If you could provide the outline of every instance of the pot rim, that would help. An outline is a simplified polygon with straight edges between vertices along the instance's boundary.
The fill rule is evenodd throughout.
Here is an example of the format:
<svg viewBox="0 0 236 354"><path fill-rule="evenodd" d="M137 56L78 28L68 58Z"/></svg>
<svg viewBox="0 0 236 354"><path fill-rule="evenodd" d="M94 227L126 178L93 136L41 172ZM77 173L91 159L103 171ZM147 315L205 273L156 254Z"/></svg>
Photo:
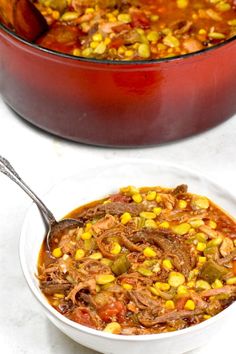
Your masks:
<svg viewBox="0 0 236 354"><path fill-rule="evenodd" d="M63 53L50 49L44 48L36 44L22 38L4 25L4 24L0 23L0 30L6 33L11 37L24 44L39 51L44 53L51 54L56 57L67 59L71 59L76 61L83 62L98 64L103 65L121 65L125 66L140 65L150 64L153 65L161 63L172 62L178 61L185 60L192 57L198 57L205 53L211 52L218 49L222 48L236 40L236 35L228 39L221 43L208 48L203 49L199 51L167 58L156 59L146 60L133 60L129 61L115 60L108 60L92 58L86 58Z"/></svg>

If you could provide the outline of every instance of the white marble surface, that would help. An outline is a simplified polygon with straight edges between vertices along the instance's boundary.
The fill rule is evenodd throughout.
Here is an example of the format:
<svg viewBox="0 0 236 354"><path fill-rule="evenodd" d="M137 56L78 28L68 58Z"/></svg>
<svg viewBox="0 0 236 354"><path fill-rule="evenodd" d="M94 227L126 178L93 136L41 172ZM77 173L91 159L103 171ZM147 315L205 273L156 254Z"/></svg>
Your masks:
<svg viewBox="0 0 236 354"><path fill-rule="evenodd" d="M177 163L187 167L198 169L207 176L230 189L236 196L236 116L223 124L205 133L195 137L174 143L153 148L137 149L109 149L93 147L71 143L44 133L34 128L15 115L3 102L0 97L0 154L8 158L23 177L39 195L43 195L50 187L50 186L64 177L76 173L82 169L113 159L118 160L122 157L131 158L149 158ZM6 354L57 354L68 353L93 354L94 352L73 342L51 325L41 312L39 306L28 289L21 271L18 255L18 241L22 223L30 201L24 193L4 176L0 174L0 319L0 352ZM221 354L227 350L228 354L235 353L235 323L236 311L234 311L225 326L217 337L210 340L208 345L191 353L192 354Z"/></svg>

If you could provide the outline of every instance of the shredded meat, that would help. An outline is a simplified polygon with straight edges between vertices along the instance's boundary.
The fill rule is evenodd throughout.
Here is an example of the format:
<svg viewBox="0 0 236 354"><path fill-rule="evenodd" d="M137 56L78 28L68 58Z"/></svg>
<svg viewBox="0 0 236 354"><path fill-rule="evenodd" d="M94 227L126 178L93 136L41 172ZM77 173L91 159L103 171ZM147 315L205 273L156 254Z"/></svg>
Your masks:
<svg viewBox="0 0 236 354"><path fill-rule="evenodd" d="M201 296L204 297L209 297L222 294L230 296L236 295L236 287L234 286L227 285L221 288L212 289L206 290L202 292L201 291Z"/></svg>
<svg viewBox="0 0 236 354"><path fill-rule="evenodd" d="M111 215L107 214L104 218L99 219L93 226L92 224L92 230L96 232L97 234L105 230L112 228L116 223L115 218Z"/></svg>
<svg viewBox="0 0 236 354"><path fill-rule="evenodd" d="M131 299L136 305L138 308L143 309L149 308L150 309L156 309L160 307L160 302L157 300L152 299L147 292L148 291L141 290L137 290L135 291L131 291L130 290L129 295Z"/></svg>
<svg viewBox="0 0 236 354"><path fill-rule="evenodd" d="M174 321L176 321L180 319L194 318L194 316L199 315L203 312L202 310L198 309L197 310L191 311L186 310L176 311L170 312L159 316L155 318L151 319L149 313L141 313L138 317L139 321L142 325L146 327L150 327L154 326L158 324Z"/></svg>
<svg viewBox="0 0 236 354"><path fill-rule="evenodd" d="M235 250L225 257L218 260L218 263L221 265L227 264L228 263L234 259L235 257L236 259L236 248Z"/></svg>
<svg viewBox="0 0 236 354"><path fill-rule="evenodd" d="M68 282L60 283L53 281L42 281L40 285L40 287L44 294L51 295L52 295L55 293L61 293L65 291L70 289L71 288L71 284Z"/></svg>
<svg viewBox="0 0 236 354"><path fill-rule="evenodd" d="M131 236L131 241L140 243L144 242L149 242L150 244L154 244L161 248L165 254L166 258L168 256L173 258L173 262L176 268L180 271L182 271L185 276L187 276L192 268L192 266L195 262L194 257L190 258L189 249L188 245L187 245L179 238L175 235L169 232L170 231L158 230L143 229L136 232Z"/></svg>
<svg viewBox="0 0 236 354"><path fill-rule="evenodd" d="M182 194L186 194L188 190L188 186L185 184L183 184L178 186L173 190L172 194L175 196L182 195Z"/></svg>
<svg viewBox="0 0 236 354"><path fill-rule="evenodd" d="M90 208L80 213L77 217L80 220L90 220L97 217L101 217L107 214L114 215L121 215L126 212L128 212L132 215L137 217L140 213L140 212L144 210L144 206L141 204L131 203L115 202L112 202L104 204L99 204L99 205L92 208Z"/></svg>
<svg viewBox="0 0 236 354"><path fill-rule="evenodd" d="M95 279L89 279L88 281L82 282L76 285L70 292L66 298L66 300L71 300L73 303L74 305L76 302L76 296L79 291L83 289L88 289L92 294L96 293L96 283Z"/></svg>

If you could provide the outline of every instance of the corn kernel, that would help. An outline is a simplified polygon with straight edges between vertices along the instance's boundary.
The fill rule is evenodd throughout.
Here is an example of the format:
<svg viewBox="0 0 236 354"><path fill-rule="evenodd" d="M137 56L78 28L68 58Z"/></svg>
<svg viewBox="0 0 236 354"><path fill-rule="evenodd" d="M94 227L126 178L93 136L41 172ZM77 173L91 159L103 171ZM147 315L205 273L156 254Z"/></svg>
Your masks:
<svg viewBox="0 0 236 354"><path fill-rule="evenodd" d="M85 232L81 235L81 237L83 240L87 240L91 239L92 235L93 234L89 231Z"/></svg>
<svg viewBox="0 0 236 354"><path fill-rule="evenodd" d="M211 289L211 288L210 284L206 281L202 280L197 280L196 283L196 288L199 290L207 290Z"/></svg>
<svg viewBox="0 0 236 354"><path fill-rule="evenodd" d="M146 247L143 251L144 256L148 258L151 258L156 257L157 254L156 253L151 247Z"/></svg>
<svg viewBox="0 0 236 354"><path fill-rule="evenodd" d="M94 49L98 46L99 42L93 41L91 43L90 41L90 46L93 50ZM106 200L105 202L107 202ZM103 204L104 204L104 203L103 202Z"/></svg>
<svg viewBox="0 0 236 354"><path fill-rule="evenodd" d="M210 315L206 315L206 314L203 316L204 320L210 319L212 316Z"/></svg>
<svg viewBox="0 0 236 354"><path fill-rule="evenodd" d="M91 259L93 259L98 260L103 258L102 254L100 252L96 252L92 254L88 257Z"/></svg>
<svg viewBox="0 0 236 354"><path fill-rule="evenodd" d="M236 26L236 19L231 19L233 20L229 20L228 23L227 21L228 25L232 26Z"/></svg>
<svg viewBox="0 0 236 354"><path fill-rule="evenodd" d="M195 237L197 241L205 243L207 241L207 237L206 234L199 232L201 233L197 233L196 232Z"/></svg>
<svg viewBox="0 0 236 354"><path fill-rule="evenodd" d="M82 52L82 56L85 57L89 57L92 53L93 52L92 48L85 48Z"/></svg>
<svg viewBox="0 0 236 354"><path fill-rule="evenodd" d="M120 334L121 332L121 325L117 322L112 322L108 324L107 324L103 331L109 333L116 334Z"/></svg>
<svg viewBox="0 0 236 354"><path fill-rule="evenodd" d="M186 223L183 223L172 227L172 229L176 234L180 235L184 235L188 233L191 227L190 224Z"/></svg>
<svg viewBox="0 0 236 354"><path fill-rule="evenodd" d="M211 287L212 285L212 288L217 289L218 288L222 288L223 287L223 283L218 279L217 279L212 283Z"/></svg>
<svg viewBox="0 0 236 354"><path fill-rule="evenodd" d="M121 215L121 223L125 225L126 224L132 219L130 218L132 218L130 213L126 212L125 213Z"/></svg>
<svg viewBox="0 0 236 354"><path fill-rule="evenodd" d="M173 266L171 260L167 259L164 259L162 263L163 268L169 271L170 270L174 267Z"/></svg>
<svg viewBox="0 0 236 354"><path fill-rule="evenodd" d="M208 37L214 39L225 39L225 35L223 33L215 32L210 32L209 34L208 32Z"/></svg>
<svg viewBox="0 0 236 354"><path fill-rule="evenodd" d="M175 305L173 301L171 300L167 300L165 303L165 307L170 310L174 309L175 307Z"/></svg>
<svg viewBox="0 0 236 354"><path fill-rule="evenodd" d="M123 283L122 286L125 290L129 291L133 289L133 286L132 285L127 283Z"/></svg>
<svg viewBox="0 0 236 354"><path fill-rule="evenodd" d="M157 228L157 225L155 221L151 219L147 219L146 221L145 219L145 227L150 228Z"/></svg>
<svg viewBox="0 0 236 354"><path fill-rule="evenodd" d="M94 53L99 54L103 54L106 50L107 48L105 43L104 42L100 42L100 43L96 48L94 51Z"/></svg>
<svg viewBox="0 0 236 354"><path fill-rule="evenodd" d="M95 9L93 8L86 8L85 12L86 14L90 14L95 12Z"/></svg>
<svg viewBox="0 0 236 354"><path fill-rule="evenodd" d="M68 11L64 13L61 17L61 21L72 21L78 18L79 16L78 12L72 11Z"/></svg>
<svg viewBox="0 0 236 354"><path fill-rule="evenodd" d="M194 301L189 299L185 304L184 308L187 310L195 310L195 305Z"/></svg>
<svg viewBox="0 0 236 354"><path fill-rule="evenodd" d="M187 283L187 287L190 288L194 288L196 284L196 282L194 281L190 281Z"/></svg>
<svg viewBox="0 0 236 354"><path fill-rule="evenodd" d="M177 289L177 294L181 296L184 295L188 294L188 288L186 286L182 285L180 285Z"/></svg>
<svg viewBox="0 0 236 354"><path fill-rule="evenodd" d="M104 40L104 43L107 45L111 43L111 39L108 37L107 36Z"/></svg>
<svg viewBox="0 0 236 354"><path fill-rule="evenodd" d="M56 248L52 251L52 255L56 258L60 258L63 254L61 250L61 248Z"/></svg>
<svg viewBox="0 0 236 354"><path fill-rule="evenodd" d="M152 201L155 200L156 196L156 191L149 191L147 194L146 198L148 201Z"/></svg>
<svg viewBox="0 0 236 354"><path fill-rule="evenodd" d="M151 15L150 18L151 21L154 22L158 21L159 17L158 15Z"/></svg>
<svg viewBox="0 0 236 354"><path fill-rule="evenodd" d="M181 209L185 209L187 206L187 202L184 200L179 200L178 205L179 208Z"/></svg>
<svg viewBox="0 0 236 354"><path fill-rule="evenodd" d="M52 13L52 15L53 19L58 20L60 18L60 14L59 11L54 10Z"/></svg>
<svg viewBox="0 0 236 354"><path fill-rule="evenodd" d="M168 229L170 226L168 222L166 221L165 221L159 224L160 229L161 228Z"/></svg>
<svg viewBox="0 0 236 354"><path fill-rule="evenodd" d="M132 199L137 203L141 203L142 201L142 196L138 193L132 195Z"/></svg>
<svg viewBox="0 0 236 354"><path fill-rule="evenodd" d="M96 279L96 283L99 285L103 285L113 282L115 279L116 278L112 275L108 274L101 274L97 276Z"/></svg>
<svg viewBox="0 0 236 354"><path fill-rule="evenodd" d="M124 54L125 54L126 57L132 57L134 55L134 51L132 50L126 50Z"/></svg>
<svg viewBox="0 0 236 354"><path fill-rule="evenodd" d="M144 43L143 43L139 45L138 49L138 53L140 57L145 58L149 58L150 56L150 48L148 44Z"/></svg>
<svg viewBox="0 0 236 354"><path fill-rule="evenodd" d="M169 47L174 48L179 47L180 43L178 39L177 38L173 36L170 33L166 35L163 40L164 45L168 46Z"/></svg>
<svg viewBox="0 0 236 354"><path fill-rule="evenodd" d="M155 219L156 218L156 214L152 212L142 212L138 215L140 215L140 217L147 219Z"/></svg>
<svg viewBox="0 0 236 354"><path fill-rule="evenodd" d="M97 293L101 291L101 287L98 285L96 285L96 291Z"/></svg>
<svg viewBox="0 0 236 354"><path fill-rule="evenodd" d="M177 7L181 9L184 9L188 6L189 2L188 0L177 0Z"/></svg>
<svg viewBox="0 0 236 354"><path fill-rule="evenodd" d="M153 274L153 272L152 271L148 269L143 267L140 267L136 270L138 270L138 272L144 276L152 276Z"/></svg>
<svg viewBox="0 0 236 354"><path fill-rule="evenodd" d="M204 29L201 29L197 32L199 33L197 34L204 35L208 32Z"/></svg>
<svg viewBox="0 0 236 354"><path fill-rule="evenodd" d="M154 207L153 209L153 213L157 214L155 215L158 216L161 214L162 210L162 208L160 207Z"/></svg>
<svg viewBox="0 0 236 354"><path fill-rule="evenodd" d="M53 296L58 299L62 299L66 296L63 294L57 293L56 292Z"/></svg>
<svg viewBox="0 0 236 354"><path fill-rule="evenodd" d="M216 4L217 11L218 10L221 12L225 12L230 10L231 9L231 5L230 4L223 1L220 1L220 2Z"/></svg>
<svg viewBox="0 0 236 354"><path fill-rule="evenodd" d="M196 269L191 270L189 273L188 279L189 281L193 280L198 276L199 272L199 270L195 268Z"/></svg>
<svg viewBox="0 0 236 354"><path fill-rule="evenodd" d="M139 189L133 186L127 186L129 187L124 187L120 188L120 190L121 192L131 196L135 194L139 194Z"/></svg>
<svg viewBox="0 0 236 354"><path fill-rule="evenodd" d="M90 230L92 226L92 223L87 223L85 227L85 232L86 232Z"/></svg>
<svg viewBox="0 0 236 354"><path fill-rule="evenodd" d="M213 229L216 229L217 227L217 225L215 221L211 220L208 222L208 226Z"/></svg>
<svg viewBox="0 0 236 354"><path fill-rule="evenodd" d="M223 239L220 237L216 237L218 238L213 239L207 243L207 247L218 246L222 243Z"/></svg>
<svg viewBox="0 0 236 354"><path fill-rule="evenodd" d="M236 277L232 277L228 279L227 278L226 283L228 285L235 285L236 283Z"/></svg>
<svg viewBox="0 0 236 354"><path fill-rule="evenodd" d="M107 258L102 258L100 262L102 262L100 263L107 266L111 266L112 264L112 260L111 260Z"/></svg>
<svg viewBox="0 0 236 354"><path fill-rule="evenodd" d="M163 291L168 291L170 289L170 285L168 283L158 282L157 282L153 285L155 285L155 287Z"/></svg>
<svg viewBox="0 0 236 354"><path fill-rule="evenodd" d="M117 18L118 20L119 21L125 23L130 23L132 20L130 15L128 14L121 14L123 13L119 14Z"/></svg>
<svg viewBox="0 0 236 354"><path fill-rule="evenodd" d="M153 295L158 296L160 295L158 294L160 294L156 288L152 287L149 288L149 289Z"/></svg>
<svg viewBox="0 0 236 354"><path fill-rule="evenodd" d="M161 195L157 194L156 197L156 202L159 203L162 201Z"/></svg>
<svg viewBox="0 0 236 354"><path fill-rule="evenodd" d="M197 228L203 225L204 225L204 221L200 219L192 219L194 220L190 220L189 223L193 228Z"/></svg>
<svg viewBox="0 0 236 354"><path fill-rule="evenodd" d="M121 247L119 243L117 242L113 242L111 249L111 250L110 252L115 255L119 254L120 253L122 248Z"/></svg>
<svg viewBox="0 0 236 354"><path fill-rule="evenodd" d="M95 33L92 37L93 41L97 41L98 42L102 41L103 38L101 33Z"/></svg>
<svg viewBox="0 0 236 354"><path fill-rule="evenodd" d="M78 249L75 254L75 260L78 260L84 257L85 255L85 251L82 249Z"/></svg>
<svg viewBox="0 0 236 354"><path fill-rule="evenodd" d="M196 249L201 252L203 252L205 250L206 246L206 244L201 242L198 242Z"/></svg>
<svg viewBox="0 0 236 354"><path fill-rule="evenodd" d="M148 41L156 43L158 41L159 37L159 33L156 31L150 31L147 35L147 37ZM152 200L153 200L156 198L154 197Z"/></svg>
<svg viewBox="0 0 236 354"><path fill-rule="evenodd" d="M202 256L199 256L198 258L198 262L201 264L205 263L206 261L206 257Z"/></svg>
<svg viewBox="0 0 236 354"><path fill-rule="evenodd" d="M171 271L168 278L168 282L170 286L177 288L181 285L184 284L185 280L185 278L183 274L181 273L172 271L172 273Z"/></svg>
<svg viewBox="0 0 236 354"><path fill-rule="evenodd" d="M193 207L194 206L197 209L208 209L208 208L210 204L209 205L209 201L206 197L200 196L193 196L192 199L191 203Z"/></svg>

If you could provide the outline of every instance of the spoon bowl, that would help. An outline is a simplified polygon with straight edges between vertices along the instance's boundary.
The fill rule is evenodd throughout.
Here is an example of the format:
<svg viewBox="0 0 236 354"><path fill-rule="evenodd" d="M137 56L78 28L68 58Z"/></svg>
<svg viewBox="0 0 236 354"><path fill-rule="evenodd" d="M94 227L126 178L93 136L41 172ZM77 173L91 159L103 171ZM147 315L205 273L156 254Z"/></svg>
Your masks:
<svg viewBox="0 0 236 354"><path fill-rule="evenodd" d="M29 0L0 0L0 21L8 27L12 29L20 36L24 39L29 41L33 41L35 40L48 29L47 22L43 16L33 3Z"/></svg>

